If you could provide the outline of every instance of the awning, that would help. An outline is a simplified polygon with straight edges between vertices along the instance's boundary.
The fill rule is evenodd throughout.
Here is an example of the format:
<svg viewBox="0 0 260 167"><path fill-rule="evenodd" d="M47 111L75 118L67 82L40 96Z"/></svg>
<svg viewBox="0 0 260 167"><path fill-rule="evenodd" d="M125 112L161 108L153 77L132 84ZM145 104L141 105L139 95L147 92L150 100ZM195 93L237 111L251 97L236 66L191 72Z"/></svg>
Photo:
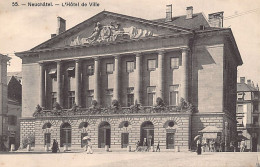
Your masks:
<svg viewBox="0 0 260 167"><path fill-rule="evenodd" d="M57 70L55 69L51 69L49 72L50 75L55 74L56 74Z"/></svg>
<svg viewBox="0 0 260 167"><path fill-rule="evenodd" d="M248 138L243 135L238 135L237 137L238 141L245 140L250 140Z"/></svg>
<svg viewBox="0 0 260 167"><path fill-rule="evenodd" d="M217 137L217 133L203 133L203 138L212 139L216 139Z"/></svg>
<svg viewBox="0 0 260 167"><path fill-rule="evenodd" d="M221 130L215 126L208 126L206 127L200 131L198 132L205 133L216 133L221 132Z"/></svg>

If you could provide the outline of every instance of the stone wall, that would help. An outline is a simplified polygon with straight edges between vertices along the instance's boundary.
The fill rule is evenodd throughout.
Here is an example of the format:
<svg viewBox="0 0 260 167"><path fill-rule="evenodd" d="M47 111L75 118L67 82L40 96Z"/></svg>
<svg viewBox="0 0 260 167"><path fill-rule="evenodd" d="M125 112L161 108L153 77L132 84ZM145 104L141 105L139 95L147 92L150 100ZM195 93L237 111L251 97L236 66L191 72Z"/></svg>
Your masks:
<svg viewBox="0 0 260 167"><path fill-rule="evenodd" d="M154 146L160 140L161 149L166 149L166 132L174 132L174 146L186 151L190 149L190 122L191 118L189 113L176 113L172 114L146 114L124 115L89 116L61 117L51 117L39 118L35 119L35 123L34 125L33 120L27 119L28 120L22 119L21 122L21 136L23 137L33 132L31 128L35 125L35 139L36 147L40 148L44 148L44 133L51 133L51 140L56 139L60 144L60 130L63 123L70 123L72 131L72 135L71 148L81 148L81 133L88 133L92 140L91 140L94 148L98 148L98 131L99 127L102 122L109 122L111 129L111 148L121 148L121 133L129 133L129 145L135 148L135 143L140 140L140 131L142 123L149 121L153 123L154 127ZM46 123L50 123L53 126L50 128L42 128ZM89 125L85 128L79 125L83 122L87 122ZM124 121L128 121L129 125L128 127L121 126ZM174 126L172 127L168 126L168 122L174 121Z"/></svg>
<svg viewBox="0 0 260 167"><path fill-rule="evenodd" d="M23 145L23 143L24 139L25 139L30 136L35 136L35 119L33 118L21 118L20 121L20 147L24 146Z"/></svg>

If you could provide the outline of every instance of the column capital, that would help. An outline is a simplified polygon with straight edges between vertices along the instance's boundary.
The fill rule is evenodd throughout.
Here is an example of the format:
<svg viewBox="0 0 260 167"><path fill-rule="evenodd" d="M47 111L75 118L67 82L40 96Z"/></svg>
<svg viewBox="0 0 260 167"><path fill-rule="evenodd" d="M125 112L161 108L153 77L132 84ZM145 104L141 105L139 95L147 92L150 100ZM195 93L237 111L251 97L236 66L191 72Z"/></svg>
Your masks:
<svg viewBox="0 0 260 167"><path fill-rule="evenodd" d="M133 53L137 56L135 57L139 57L144 53L140 52L135 52Z"/></svg>
<svg viewBox="0 0 260 167"><path fill-rule="evenodd" d="M121 57L123 56L119 54L117 54L112 56L116 59L122 58Z"/></svg>
<svg viewBox="0 0 260 167"><path fill-rule="evenodd" d="M188 47L181 47L179 48L183 51L182 52L186 51L186 52L190 50L190 48Z"/></svg>
<svg viewBox="0 0 260 167"><path fill-rule="evenodd" d="M61 64L62 62L61 58L60 60L56 60L54 61L58 64Z"/></svg>
<svg viewBox="0 0 260 167"><path fill-rule="evenodd" d="M163 55L167 52L164 50L158 50L157 53L161 55Z"/></svg>
<svg viewBox="0 0 260 167"><path fill-rule="evenodd" d="M78 63L82 61L82 59L78 59L80 58L76 59L72 59L77 63Z"/></svg>
<svg viewBox="0 0 260 167"><path fill-rule="evenodd" d="M97 61L101 59L101 57L99 56L93 56L91 57L95 60L93 61Z"/></svg>
<svg viewBox="0 0 260 167"><path fill-rule="evenodd" d="M40 61L37 63L41 66L45 65L44 64L44 62L42 61Z"/></svg>

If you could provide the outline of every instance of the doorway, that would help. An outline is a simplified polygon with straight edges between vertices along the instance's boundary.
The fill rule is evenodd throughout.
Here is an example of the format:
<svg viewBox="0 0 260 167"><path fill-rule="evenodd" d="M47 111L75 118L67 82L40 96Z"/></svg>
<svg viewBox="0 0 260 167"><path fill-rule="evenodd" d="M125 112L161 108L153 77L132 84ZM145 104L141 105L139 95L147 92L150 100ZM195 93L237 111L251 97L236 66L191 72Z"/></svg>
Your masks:
<svg viewBox="0 0 260 167"><path fill-rule="evenodd" d="M107 122L102 122L99 127L98 138L98 148L105 148L105 145L108 145L110 149L111 137L111 128L109 123Z"/></svg>
<svg viewBox="0 0 260 167"><path fill-rule="evenodd" d="M141 131L140 142L143 146L152 146L154 143L154 126L152 122L148 121L147 121L143 123L142 123L141 127Z"/></svg>
<svg viewBox="0 0 260 167"><path fill-rule="evenodd" d="M166 133L166 149L174 149L174 133Z"/></svg>

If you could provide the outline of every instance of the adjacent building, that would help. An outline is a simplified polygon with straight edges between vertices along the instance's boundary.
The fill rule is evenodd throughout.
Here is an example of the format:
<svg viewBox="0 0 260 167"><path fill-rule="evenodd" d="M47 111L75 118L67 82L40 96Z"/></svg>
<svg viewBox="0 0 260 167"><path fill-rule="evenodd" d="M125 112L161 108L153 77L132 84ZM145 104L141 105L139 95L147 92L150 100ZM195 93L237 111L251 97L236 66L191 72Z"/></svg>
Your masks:
<svg viewBox="0 0 260 167"><path fill-rule="evenodd" d="M22 108L21 104L22 100L22 91L21 78L18 78L11 73L8 72L7 75L8 96L8 110L7 114L8 120L8 132L7 137L8 135L8 139L7 141L9 150L11 149L11 145L14 144L13 150L14 149L18 149L20 145L20 123L19 119L21 118L22 112Z"/></svg>
<svg viewBox="0 0 260 167"><path fill-rule="evenodd" d="M8 97L7 90L8 90L7 83L7 62L11 59L8 56L0 54L0 151L5 151L7 148L8 133L8 129L7 125L8 119L7 115L8 109L7 105L8 101Z"/></svg>
<svg viewBox="0 0 260 167"><path fill-rule="evenodd" d="M42 148L50 143L52 139L57 139L61 147L81 148L84 144L83 137L89 135L95 148L111 147L113 149L134 146L137 141L146 145L152 145L160 141L161 149L173 149L190 150L195 144L193 138L200 133L207 139L224 140L228 150L229 142L236 139L236 89L237 66L242 65L242 60L233 35L230 28L223 28L223 12L209 14L209 20L201 13L193 13L193 7L187 7L186 15L172 17L172 7L168 5L165 19L148 20L106 11L101 12L70 29L66 31L66 21L58 16L58 26L56 34L52 34L50 39L27 51L17 53L15 54L23 60L22 71L23 84L21 130L21 140L31 135L35 136L35 148Z"/></svg>
<svg viewBox="0 0 260 167"><path fill-rule="evenodd" d="M246 83L245 77L240 77L240 81L237 85L237 127L239 142L241 142L241 140L245 140L247 148L248 151L257 152L255 151L260 151L260 119L260 92L258 86L259 85L255 86L254 84L251 80L247 80L247 82Z"/></svg>

